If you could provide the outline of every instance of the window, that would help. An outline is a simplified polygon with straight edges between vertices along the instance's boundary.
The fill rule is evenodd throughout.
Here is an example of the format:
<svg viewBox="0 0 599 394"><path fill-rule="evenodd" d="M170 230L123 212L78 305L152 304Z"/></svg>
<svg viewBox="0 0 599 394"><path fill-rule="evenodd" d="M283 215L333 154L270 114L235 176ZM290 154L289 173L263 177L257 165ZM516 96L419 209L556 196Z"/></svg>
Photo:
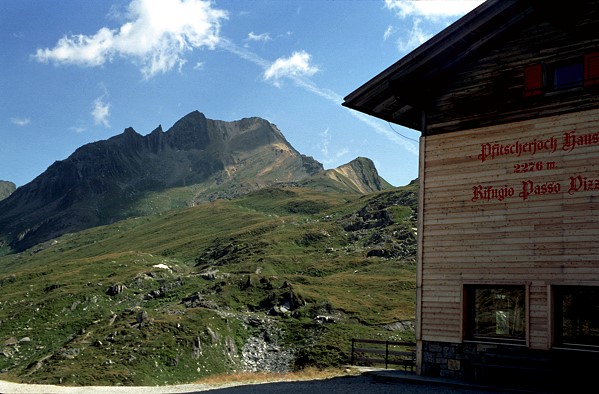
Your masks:
<svg viewBox="0 0 599 394"><path fill-rule="evenodd" d="M589 286L554 286L555 308L555 318L556 344L569 347L578 347L583 348L599 346L599 287Z"/></svg>
<svg viewBox="0 0 599 394"><path fill-rule="evenodd" d="M467 327L467 335L468 339L508 341L515 343L524 343L526 331L525 306L525 286L494 286L468 285L466 289Z"/></svg>
<svg viewBox="0 0 599 394"><path fill-rule="evenodd" d="M555 66L553 69L553 90L560 90L583 86L584 76L584 66L582 62L577 63L566 64Z"/></svg>
<svg viewBox="0 0 599 394"><path fill-rule="evenodd" d="M599 52L587 53L583 56L575 57L568 60L549 63L537 63L526 66L523 71L524 75L524 96L526 97L542 95L546 93L561 91L576 88L589 87L595 85L599 85Z"/></svg>

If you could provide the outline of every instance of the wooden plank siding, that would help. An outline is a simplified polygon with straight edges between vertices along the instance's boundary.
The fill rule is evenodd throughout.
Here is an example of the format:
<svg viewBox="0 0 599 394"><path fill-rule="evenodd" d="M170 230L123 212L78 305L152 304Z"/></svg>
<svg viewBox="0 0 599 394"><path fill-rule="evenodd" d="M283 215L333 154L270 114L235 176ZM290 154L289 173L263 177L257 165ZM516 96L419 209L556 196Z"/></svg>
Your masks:
<svg viewBox="0 0 599 394"><path fill-rule="evenodd" d="M420 276L421 285L419 307L421 314L421 340L459 342L463 340L463 285L468 284L519 284L528 286L528 344L531 348L546 349L551 345L549 321L550 315L549 285L562 283L599 282L599 157L599 139L568 149L566 133L574 131L577 136L599 133L599 110L589 110L571 114L564 114L506 124L423 137L421 183ZM552 141L552 149L543 149L534 153L506 154L483 160L480 155L485 144L502 144L507 147L536 141ZM506 189L506 196L483 198L472 189L479 186ZM554 193L526 194L529 184L540 185L550 182L554 187ZM579 177L597 181L597 190L573 189L571 183L577 184ZM522 172L522 165L533 162L533 171Z"/></svg>

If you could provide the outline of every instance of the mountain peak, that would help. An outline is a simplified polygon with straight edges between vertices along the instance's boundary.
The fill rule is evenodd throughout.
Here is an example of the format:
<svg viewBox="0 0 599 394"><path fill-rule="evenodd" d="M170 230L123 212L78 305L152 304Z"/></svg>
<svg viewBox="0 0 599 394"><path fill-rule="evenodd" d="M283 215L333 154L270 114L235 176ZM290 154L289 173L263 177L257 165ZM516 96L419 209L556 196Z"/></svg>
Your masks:
<svg viewBox="0 0 599 394"><path fill-rule="evenodd" d="M171 129L178 129L182 128L186 125L195 124L204 124L207 120L206 116L200 111L194 110L181 118L175 122Z"/></svg>
<svg viewBox="0 0 599 394"><path fill-rule="evenodd" d="M207 131L207 119L203 114L198 111L194 111L186 115L176 122L170 129L166 131L168 141L174 148L182 150L197 149L204 149L209 143L209 137Z"/></svg>
<svg viewBox="0 0 599 394"><path fill-rule="evenodd" d="M321 163L296 151L276 126L264 119L253 117L231 122L207 119L200 111L193 111L179 120L164 133L160 125L148 135L142 136L131 127L126 128L122 134L82 146L66 159L52 164L45 172L4 199L0 201L0 243L9 242L14 250L22 250L68 232L73 232L131 217L156 213L177 207L183 207L219 198L233 198L258 189L281 183L297 184L313 177L319 177L338 190L365 193L381 190L389 185L379 177L370 159L359 158L334 170L324 171ZM150 201L148 196L161 196ZM176 187L177 193L169 192Z"/></svg>
<svg viewBox="0 0 599 394"><path fill-rule="evenodd" d="M333 169L326 172L328 177L345 184L360 193L366 194L382 190L392 186L380 177L372 160L364 157L358 157L350 162Z"/></svg>
<svg viewBox="0 0 599 394"><path fill-rule="evenodd" d="M162 134L163 132L162 125L159 124L150 134L150 135L155 134Z"/></svg>

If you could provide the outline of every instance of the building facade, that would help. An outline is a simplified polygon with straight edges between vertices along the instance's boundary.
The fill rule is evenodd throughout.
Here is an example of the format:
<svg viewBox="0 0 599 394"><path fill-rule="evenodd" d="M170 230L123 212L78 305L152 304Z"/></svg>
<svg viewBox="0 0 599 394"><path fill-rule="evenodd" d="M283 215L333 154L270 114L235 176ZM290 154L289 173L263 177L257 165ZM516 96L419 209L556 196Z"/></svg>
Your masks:
<svg viewBox="0 0 599 394"><path fill-rule="evenodd" d="M599 0L581 0L570 4L525 0L489 0L344 98L345 106L421 132L420 159L419 252L417 282L417 313L418 373L502 385L514 385L551 390L565 390L590 378L599 362Z"/></svg>

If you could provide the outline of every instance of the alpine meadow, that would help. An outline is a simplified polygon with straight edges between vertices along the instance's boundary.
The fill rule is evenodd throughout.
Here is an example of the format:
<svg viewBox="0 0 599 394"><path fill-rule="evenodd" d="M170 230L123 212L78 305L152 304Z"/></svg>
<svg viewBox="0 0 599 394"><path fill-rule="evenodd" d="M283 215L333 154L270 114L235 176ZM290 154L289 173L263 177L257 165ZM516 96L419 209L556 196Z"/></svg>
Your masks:
<svg viewBox="0 0 599 394"><path fill-rule="evenodd" d="M190 382L212 375L240 372L284 372L304 369L338 367L349 363L352 337L392 340L414 340L416 234L418 182L394 188L381 178L370 160L362 157L333 170L323 170L321 164L291 147L277 127L259 118L229 122L213 121L194 111L165 132L159 128L144 137L129 129L111 139L85 145L64 161L57 162L32 182L13 191L0 202L2 253L0 260L0 367L3 379L22 382L76 385L157 385Z"/></svg>

